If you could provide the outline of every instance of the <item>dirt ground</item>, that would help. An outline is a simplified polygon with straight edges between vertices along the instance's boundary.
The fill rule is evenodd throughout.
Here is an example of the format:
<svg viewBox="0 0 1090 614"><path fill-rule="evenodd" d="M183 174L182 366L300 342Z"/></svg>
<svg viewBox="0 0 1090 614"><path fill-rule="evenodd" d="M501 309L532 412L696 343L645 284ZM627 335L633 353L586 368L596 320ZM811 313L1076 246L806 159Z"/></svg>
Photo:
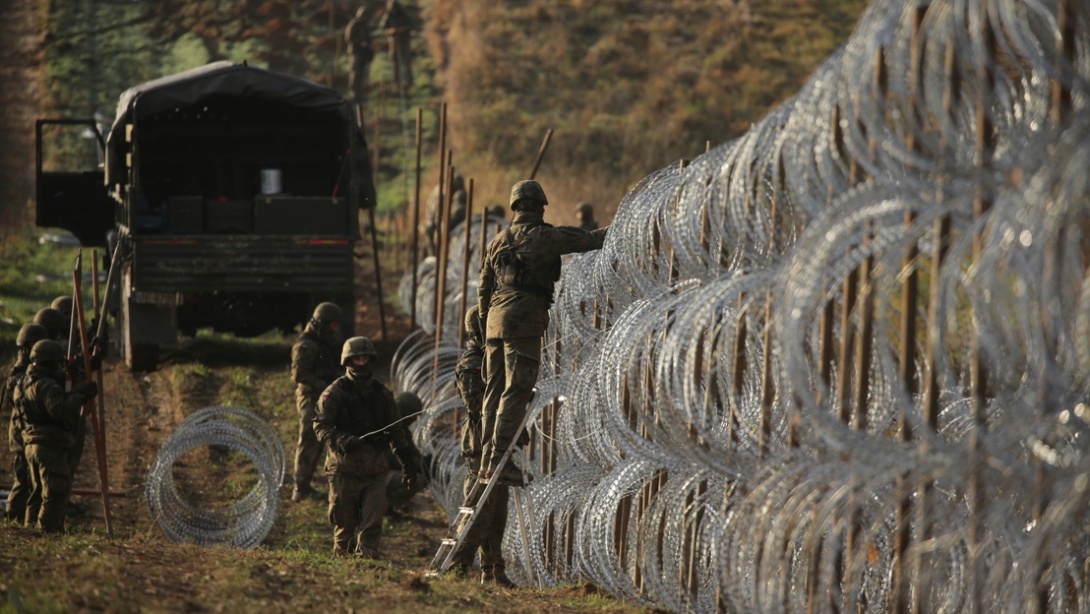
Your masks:
<svg viewBox="0 0 1090 614"><path fill-rule="evenodd" d="M107 455L111 490L124 495L110 498L114 537L107 538L100 497L85 495L73 496L88 511L69 519L67 536L45 536L0 520L0 612L189 612L400 611L587 612L640 611L640 605L619 603L590 585L547 589L496 589L453 577L425 578L422 573L446 529L443 512L427 495L418 495L407 514L385 521L382 562L333 559L332 536L324 502L291 503L290 485L281 489L279 519L261 546L253 551L172 543L159 530L148 513L143 494L145 476L164 440L187 414L209 405L228 404L249 408L265 418L279 434L291 466L298 423L288 368L291 340L273 334L252 341L203 334L162 355L158 371L135 374L114 358L105 365ZM233 469L205 448L185 457L182 482L200 498L217 498ZM387 342L377 342L384 368L408 329L407 318L391 318ZM76 488L98 489L94 448L90 436L76 481ZM362 306L356 331L379 337L372 309ZM11 454L4 445L0 451L0 467L10 467Z"/></svg>

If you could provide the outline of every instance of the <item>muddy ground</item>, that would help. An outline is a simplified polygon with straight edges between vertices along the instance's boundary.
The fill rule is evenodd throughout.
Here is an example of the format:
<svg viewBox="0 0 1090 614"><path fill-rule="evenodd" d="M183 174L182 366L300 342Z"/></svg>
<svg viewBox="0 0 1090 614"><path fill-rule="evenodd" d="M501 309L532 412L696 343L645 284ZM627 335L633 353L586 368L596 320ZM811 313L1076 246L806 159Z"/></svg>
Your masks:
<svg viewBox="0 0 1090 614"><path fill-rule="evenodd" d="M88 510L69 519L67 536L48 536L0 520L0 612L191 612L400 611L589 612L640 611L640 605L617 602L590 584L552 589L499 589L452 577L426 578L422 574L446 529L444 514L430 497L418 494L406 516L385 520L383 561L342 560L331 557L332 535L324 502L291 503L291 485L281 488L279 517L267 540L255 550L175 544L162 535L150 516L143 497L145 475L164 440L187 414L210 405L227 404L250 408L270 422L281 437L290 466L298 423L288 369L291 339L272 334L250 341L204 333L163 354L161 367L151 373L134 373L114 358L105 364L107 454L111 489L125 496L111 498L114 537L107 538L100 497L81 495L72 498ZM215 451L204 449L187 454L176 473L197 502L231 501L222 491L246 466ZM408 329L407 318L391 317L387 341L377 343L384 368ZM76 481L76 488L98 489L94 447L90 439ZM373 308L363 305L358 315L357 331L379 338ZM4 445L0 451L0 467L10 467L11 454Z"/></svg>

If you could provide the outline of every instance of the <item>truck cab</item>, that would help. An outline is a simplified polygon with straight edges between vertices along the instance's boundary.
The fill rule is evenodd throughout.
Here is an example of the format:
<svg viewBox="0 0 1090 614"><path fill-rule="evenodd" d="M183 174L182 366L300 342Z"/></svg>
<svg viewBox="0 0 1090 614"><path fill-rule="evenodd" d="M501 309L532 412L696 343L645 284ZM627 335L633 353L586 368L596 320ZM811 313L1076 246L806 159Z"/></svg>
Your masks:
<svg viewBox="0 0 1090 614"><path fill-rule="evenodd" d="M358 211L376 204L367 145L352 107L339 93L305 80L241 64L219 62L133 87L121 95L116 116L104 144L104 173L51 173L38 166L38 224L68 228L86 245L105 244L106 229L114 229L121 248L120 278L119 343L126 362L135 370L155 368L160 346L175 343L179 332L190 335L205 327L242 336L255 336L276 327L287 332L307 320L314 305L325 300L339 303L347 314L355 314L353 247L359 235ZM43 124L58 120L39 120L39 135Z"/></svg>

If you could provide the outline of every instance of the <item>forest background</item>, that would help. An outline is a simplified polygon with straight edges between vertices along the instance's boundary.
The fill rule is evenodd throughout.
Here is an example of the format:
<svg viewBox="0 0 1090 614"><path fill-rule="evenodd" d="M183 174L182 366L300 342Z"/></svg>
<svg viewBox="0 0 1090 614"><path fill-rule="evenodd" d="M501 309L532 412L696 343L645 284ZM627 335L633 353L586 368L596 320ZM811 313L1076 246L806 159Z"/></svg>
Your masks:
<svg viewBox="0 0 1090 614"><path fill-rule="evenodd" d="M440 102L448 102L448 145L459 173L475 179L476 204L505 203L510 185L528 175L545 131L555 131L539 175L554 205L547 213L553 222L573 222L573 205L584 200L596 203L599 218L608 222L628 187L652 171L740 135L769 110L796 93L813 69L846 39L866 4L859 0L420 0L415 6L423 27L413 35L415 85L403 92L395 85L384 34L372 19L376 50L364 125L378 160L379 209L383 213L402 211L412 202L412 166L416 108L424 109L424 197L437 177L438 113ZM132 85L217 60L241 61L316 81L347 94L349 63L343 40L344 28L361 5L377 17L385 3L327 0L0 0L0 235L25 235L33 224L33 120L39 117L112 117L119 94Z"/></svg>

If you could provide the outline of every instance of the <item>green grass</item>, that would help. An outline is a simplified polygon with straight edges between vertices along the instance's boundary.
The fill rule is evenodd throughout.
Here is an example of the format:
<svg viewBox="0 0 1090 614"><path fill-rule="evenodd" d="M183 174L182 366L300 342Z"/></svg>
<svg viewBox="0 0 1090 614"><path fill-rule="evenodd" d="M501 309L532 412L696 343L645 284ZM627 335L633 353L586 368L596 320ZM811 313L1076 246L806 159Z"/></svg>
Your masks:
<svg viewBox="0 0 1090 614"><path fill-rule="evenodd" d="M72 273L79 248L39 244L36 236L8 236L0 240L0 261L5 264L0 269L0 356L7 356L13 349L16 336L22 325L33 321L35 315L41 308L48 307L57 296L72 295ZM93 314L92 290L89 283L82 291L88 327ZM91 251L83 248L83 267L85 272L90 270Z"/></svg>

